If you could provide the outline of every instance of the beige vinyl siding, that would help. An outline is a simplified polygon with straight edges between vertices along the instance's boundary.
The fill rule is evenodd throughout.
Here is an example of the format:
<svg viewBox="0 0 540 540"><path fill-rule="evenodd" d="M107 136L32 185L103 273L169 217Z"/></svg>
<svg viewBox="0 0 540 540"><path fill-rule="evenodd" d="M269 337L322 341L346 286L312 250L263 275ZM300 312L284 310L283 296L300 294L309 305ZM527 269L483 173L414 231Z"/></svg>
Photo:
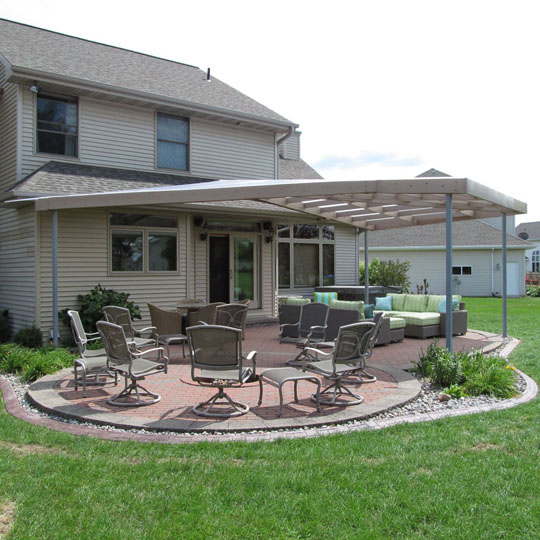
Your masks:
<svg viewBox="0 0 540 540"><path fill-rule="evenodd" d="M280 146L279 151L281 156L285 159L289 159L300 160L300 133L295 133L285 140Z"/></svg>
<svg viewBox="0 0 540 540"><path fill-rule="evenodd" d="M491 263L491 250L466 250L454 249L453 254L453 266L472 266L472 275L453 276L453 293L465 296L492 296L492 278L493 280L493 293L501 294L501 272L500 267L502 258L500 249L495 250L493 254L493 274ZM383 251L373 248L369 252L370 261L374 259L408 261L412 264L409 273L410 283L410 289L413 293L417 293L417 285L422 285L425 277L429 283L428 292L434 294L444 294L446 285L445 276L446 254L445 250L389 250ZM523 250L508 250L507 255L508 262L518 262L520 274L524 276L524 259ZM520 286L521 294L525 293L524 283Z"/></svg>
<svg viewBox="0 0 540 540"><path fill-rule="evenodd" d="M335 286L352 286L357 285L358 267L358 258L356 250L356 227L344 227L336 226L335 231Z"/></svg>
<svg viewBox="0 0 540 540"><path fill-rule="evenodd" d="M193 119L191 123L191 173L197 176L227 179L276 178L274 134L260 132L255 130L244 129Z"/></svg>
<svg viewBox="0 0 540 540"><path fill-rule="evenodd" d="M264 235L260 238L261 252L261 262L260 266L261 270L260 275L260 307L264 315L270 317L274 315L274 305L275 301L273 271L274 266L273 249L273 243L268 243L264 240Z"/></svg>
<svg viewBox="0 0 540 540"><path fill-rule="evenodd" d="M70 308L78 308L77 295L87 293L99 283L104 287L130 293L130 299L141 308L143 320L136 325L148 325L150 321L147 306L148 301L166 308L175 308L178 300L186 296L186 261L185 214L179 214L179 272L168 275L159 274L143 275L111 275L108 271L109 244L108 237L108 209L59 212L58 230L58 297L59 309ZM52 286L51 263L51 213L43 213L41 220L41 273L40 277L41 307L41 328L47 333L52 326ZM62 327L62 333L66 334L69 329Z"/></svg>
<svg viewBox="0 0 540 540"><path fill-rule="evenodd" d="M0 192L7 191L17 180L17 105L18 85L9 83L4 88L4 92L0 96Z"/></svg>
<svg viewBox="0 0 540 540"><path fill-rule="evenodd" d="M8 208L0 208L0 308L9 310L10 323L14 331L30 326L36 321L35 297L35 214L31 205L20 209Z"/></svg>
<svg viewBox="0 0 540 540"><path fill-rule="evenodd" d="M79 158L73 158L57 155L35 154L35 98L25 87L23 91L22 138L22 171L25 176L49 161L77 161L86 164L151 171L160 171L182 175L189 174L196 176L227 179L238 178L275 178L275 147L273 134L237 126L233 126L192 118L190 124L191 135L190 144L190 171L172 171L168 169L155 169L155 110L127 106L81 97L79 101Z"/></svg>

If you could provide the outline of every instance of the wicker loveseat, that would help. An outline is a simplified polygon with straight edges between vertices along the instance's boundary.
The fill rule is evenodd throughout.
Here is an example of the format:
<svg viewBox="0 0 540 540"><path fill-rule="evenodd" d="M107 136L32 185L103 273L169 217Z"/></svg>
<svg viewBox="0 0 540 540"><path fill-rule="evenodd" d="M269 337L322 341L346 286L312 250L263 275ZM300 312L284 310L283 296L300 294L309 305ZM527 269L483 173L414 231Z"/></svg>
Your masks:
<svg viewBox="0 0 540 540"><path fill-rule="evenodd" d="M446 326L445 299L445 295L423 295L397 294L391 293L385 298L392 297L390 309L383 309L385 316L405 319L405 327L404 331L406 337L426 338L444 335ZM460 296L453 296L453 326L452 331L453 335L464 335L467 331L467 312ZM385 302L377 302L376 310Z"/></svg>
<svg viewBox="0 0 540 540"><path fill-rule="evenodd" d="M324 341L331 341L336 339L341 326L358 322L362 319L358 310L342 309L330 306L327 322L327 326ZM378 339L375 345L386 345L392 342L402 341L404 335L402 326L396 318L391 319L385 316L382 321ZM300 315L301 305L284 303L279 306L279 322L280 326L284 324L294 324L299 321ZM283 341L293 341L299 337L293 328L289 334L283 335Z"/></svg>

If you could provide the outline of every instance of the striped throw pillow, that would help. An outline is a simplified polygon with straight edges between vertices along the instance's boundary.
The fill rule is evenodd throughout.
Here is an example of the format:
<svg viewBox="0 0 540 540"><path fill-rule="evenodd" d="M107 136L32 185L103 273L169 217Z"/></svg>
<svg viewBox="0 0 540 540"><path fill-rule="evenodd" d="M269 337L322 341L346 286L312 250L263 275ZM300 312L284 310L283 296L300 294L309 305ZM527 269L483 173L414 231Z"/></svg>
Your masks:
<svg viewBox="0 0 540 540"><path fill-rule="evenodd" d="M329 305L332 300L337 300L337 292L314 292L314 302L323 303Z"/></svg>

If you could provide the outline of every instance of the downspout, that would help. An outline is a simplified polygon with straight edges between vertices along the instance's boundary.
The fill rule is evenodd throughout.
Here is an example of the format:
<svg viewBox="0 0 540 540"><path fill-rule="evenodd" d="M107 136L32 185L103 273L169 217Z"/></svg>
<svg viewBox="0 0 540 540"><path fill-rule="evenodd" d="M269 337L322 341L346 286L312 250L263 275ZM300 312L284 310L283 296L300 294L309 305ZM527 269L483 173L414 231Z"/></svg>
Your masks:
<svg viewBox="0 0 540 540"><path fill-rule="evenodd" d="M495 296L494 287L494 248L492 248L491 251L491 292L492 296Z"/></svg>

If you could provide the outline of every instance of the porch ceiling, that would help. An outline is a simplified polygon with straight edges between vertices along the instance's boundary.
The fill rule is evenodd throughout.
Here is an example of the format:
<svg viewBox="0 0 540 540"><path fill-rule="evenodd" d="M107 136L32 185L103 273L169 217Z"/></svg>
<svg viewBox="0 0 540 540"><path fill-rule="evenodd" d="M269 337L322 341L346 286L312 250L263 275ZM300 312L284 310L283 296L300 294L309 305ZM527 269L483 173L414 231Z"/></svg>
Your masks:
<svg viewBox="0 0 540 540"><path fill-rule="evenodd" d="M527 213L527 204L466 178L424 178L389 180L231 180L221 180L207 183L89 194L33 197L25 200L34 202L36 211L117 206L152 205L166 206L225 201L254 200L305 213L315 218L339 222L369 230L378 230L445 222L445 202L447 193L452 195L453 220L475 219L499 216L503 213L510 215ZM13 203L22 201L13 199Z"/></svg>

